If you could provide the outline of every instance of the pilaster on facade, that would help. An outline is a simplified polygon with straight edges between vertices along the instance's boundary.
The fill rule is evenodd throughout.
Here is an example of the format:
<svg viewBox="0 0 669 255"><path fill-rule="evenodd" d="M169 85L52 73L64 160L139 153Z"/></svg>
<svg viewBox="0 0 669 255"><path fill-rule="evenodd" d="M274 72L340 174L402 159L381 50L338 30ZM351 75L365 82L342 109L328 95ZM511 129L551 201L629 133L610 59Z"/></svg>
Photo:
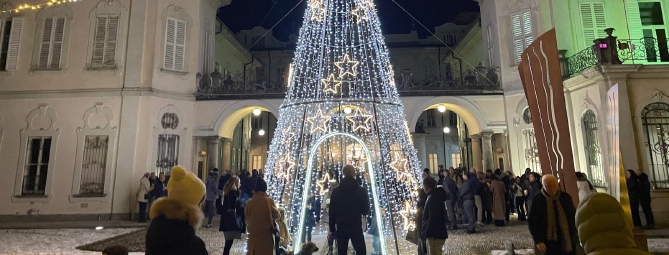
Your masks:
<svg viewBox="0 0 669 255"><path fill-rule="evenodd" d="M481 134L472 134L471 136L470 134L472 150L473 167L478 171L484 171L483 166L483 158L481 144Z"/></svg>
<svg viewBox="0 0 669 255"><path fill-rule="evenodd" d="M207 163L208 169L206 170L210 171L214 169L212 168L220 168L220 157L219 159L220 153L219 148L220 141L220 137L218 136L214 136L210 137L207 137Z"/></svg>
<svg viewBox="0 0 669 255"><path fill-rule="evenodd" d="M231 138L221 137L220 140L222 143L222 149L221 170L226 171L230 171L231 169L231 146L232 140Z"/></svg>
<svg viewBox="0 0 669 255"><path fill-rule="evenodd" d="M427 150L425 142L426 142L426 137L430 134L424 133L412 133L412 135L414 146L417 151L417 156L420 163L421 169L427 168L428 164L427 159L427 155L426 150Z"/></svg>
<svg viewBox="0 0 669 255"><path fill-rule="evenodd" d="M493 157L494 155L492 143L492 136L495 134L492 132L482 132L481 134L482 146L482 150L483 164L482 169L477 169L480 170L484 170L496 168L494 166L494 159Z"/></svg>

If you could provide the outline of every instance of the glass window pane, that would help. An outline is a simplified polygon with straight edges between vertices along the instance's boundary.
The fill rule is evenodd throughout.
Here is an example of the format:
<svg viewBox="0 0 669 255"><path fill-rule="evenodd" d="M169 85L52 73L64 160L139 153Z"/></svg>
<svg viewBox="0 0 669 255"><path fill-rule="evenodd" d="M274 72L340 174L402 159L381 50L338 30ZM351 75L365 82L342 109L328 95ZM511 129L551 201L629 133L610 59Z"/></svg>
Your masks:
<svg viewBox="0 0 669 255"><path fill-rule="evenodd" d="M44 142L42 148L42 158L41 163L46 164L48 164L50 155L51 143L51 138L44 138Z"/></svg>
<svg viewBox="0 0 669 255"><path fill-rule="evenodd" d="M639 9L642 25L664 25L663 18L662 6L660 2L640 2L639 5Z"/></svg>
<svg viewBox="0 0 669 255"><path fill-rule="evenodd" d="M38 179L39 181L37 189L40 191L42 191L42 195L45 188L47 182L48 166L49 165L42 165L41 167L40 165L39 177Z"/></svg>
<svg viewBox="0 0 669 255"><path fill-rule="evenodd" d="M27 147L28 153L28 158L27 162L30 164L34 164L38 162L39 158L39 151L41 140L40 138L30 138L29 142L28 143L28 149Z"/></svg>

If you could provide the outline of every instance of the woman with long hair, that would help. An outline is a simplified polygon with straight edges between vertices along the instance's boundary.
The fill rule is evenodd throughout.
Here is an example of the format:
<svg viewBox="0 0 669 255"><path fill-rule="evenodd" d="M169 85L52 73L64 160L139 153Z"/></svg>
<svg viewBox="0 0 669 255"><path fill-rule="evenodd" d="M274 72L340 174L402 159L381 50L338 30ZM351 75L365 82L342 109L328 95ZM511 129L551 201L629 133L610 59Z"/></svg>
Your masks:
<svg viewBox="0 0 669 255"><path fill-rule="evenodd" d="M241 234L243 226L239 226L237 218L243 215L243 208L240 207L238 201L240 194L240 188L241 184L240 179L233 174L224 185L222 203L222 214L219 229L219 231L224 231L225 243L223 255L229 255L234 239L241 239ZM226 217L230 217L232 219L227 219Z"/></svg>

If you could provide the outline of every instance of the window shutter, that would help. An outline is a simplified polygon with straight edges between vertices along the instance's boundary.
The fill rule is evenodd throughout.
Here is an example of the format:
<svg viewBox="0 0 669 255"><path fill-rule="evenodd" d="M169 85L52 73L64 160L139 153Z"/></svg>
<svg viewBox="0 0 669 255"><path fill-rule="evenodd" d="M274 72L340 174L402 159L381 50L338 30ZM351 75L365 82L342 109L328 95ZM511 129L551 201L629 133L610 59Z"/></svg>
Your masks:
<svg viewBox="0 0 669 255"><path fill-rule="evenodd" d="M51 52L51 59L49 69L59 69L60 65L62 50L64 38L64 34L65 18L61 17L56 19L55 28L53 39L53 44Z"/></svg>
<svg viewBox="0 0 669 255"><path fill-rule="evenodd" d="M95 33L95 39L93 47L92 62L91 64L95 67L103 66L105 47L105 41L107 26L107 17L98 16L97 21Z"/></svg>
<svg viewBox="0 0 669 255"><path fill-rule="evenodd" d="M512 24L513 45L514 49L514 55L515 63L520 63L523 50L524 50L523 33L521 14L517 13L518 14L513 14L511 18Z"/></svg>
<svg viewBox="0 0 669 255"><path fill-rule="evenodd" d="M169 69L174 69L174 63L175 47L174 42L175 40L176 20L168 17L167 22L166 30L165 45L165 55L164 68Z"/></svg>
<svg viewBox="0 0 669 255"><path fill-rule="evenodd" d="M643 32L640 13L639 7L637 1L625 1L626 8L628 25L628 29L630 34L630 38L633 40L638 40L644 38Z"/></svg>
<svg viewBox="0 0 669 255"><path fill-rule="evenodd" d="M174 69L177 70L182 71L184 67L184 54L185 50L186 28L186 21L177 21L176 25L175 58L174 65Z"/></svg>
<svg viewBox="0 0 669 255"><path fill-rule="evenodd" d="M117 45L118 32L119 18L118 16L113 16L109 18L106 34L106 44L104 54L104 65L107 66L111 66L111 67L115 66L115 57Z"/></svg>
<svg viewBox="0 0 669 255"><path fill-rule="evenodd" d="M604 30L607 26L606 17L603 3L581 3L579 6L580 8L582 23L583 36L585 44L583 45L586 47L593 45L593 41L598 38L602 38L607 36Z"/></svg>
<svg viewBox="0 0 669 255"><path fill-rule="evenodd" d="M44 69L48 68L49 58L49 54L51 46L51 41L53 29L53 18L45 18L44 23L40 50L38 68L40 69Z"/></svg>
<svg viewBox="0 0 669 255"><path fill-rule="evenodd" d="M10 29L10 35L8 43L8 48L6 66L6 70L13 70L17 69L18 60L20 45L20 40L22 25L23 18L19 17L14 17L11 24L11 28L4 28L6 29Z"/></svg>

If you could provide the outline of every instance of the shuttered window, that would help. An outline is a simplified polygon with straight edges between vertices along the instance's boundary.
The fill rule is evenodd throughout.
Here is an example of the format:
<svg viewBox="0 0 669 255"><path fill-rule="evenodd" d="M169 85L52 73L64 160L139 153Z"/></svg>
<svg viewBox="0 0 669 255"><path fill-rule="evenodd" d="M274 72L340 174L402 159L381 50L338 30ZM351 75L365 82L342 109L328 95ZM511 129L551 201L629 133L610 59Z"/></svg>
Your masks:
<svg viewBox="0 0 669 255"><path fill-rule="evenodd" d="M526 48L533 42L532 29L532 23L530 9L526 9L515 13L511 15L511 20L513 39L513 44L514 58L515 64L519 64L521 60L521 56L525 48Z"/></svg>
<svg viewBox="0 0 669 255"><path fill-rule="evenodd" d="M101 15L97 17L93 49L91 66L95 68L106 68L116 67L115 59L118 35L119 16Z"/></svg>
<svg viewBox="0 0 669 255"><path fill-rule="evenodd" d="M172 18L167 18L166 34L165 39L164 68L169 70L178 71L183 71L184 68L185 52L186 22L185 21Z"/></svg>
<svg viewBox="0 0 669 255"><path fill-rule="evenodd" d="M588 2L586 3L580 3L579 5L581 16L582 22L582 26L584 42L586 47L593 45L593 41L598 38L604 38L608 35L604 31L607 27L607 22L604 7L604 3L592 2Z"/></svg>
<svg viewBox="0 0 669 255"><path fill-rule="evenodd" d="M15 18L4 20L0 20L0 70L14 70L17 68L19 51L21 31L23 22L23 18L19 17L13 17Z"/></svg>
<svg viewBox="0 0 669 255"><path fill-rule="evenodd" d="M43 26L38 66L39 69L60 69L62 51L64 38L65 24L65 17L48 17L50 18L45 18Z"/></svg>

